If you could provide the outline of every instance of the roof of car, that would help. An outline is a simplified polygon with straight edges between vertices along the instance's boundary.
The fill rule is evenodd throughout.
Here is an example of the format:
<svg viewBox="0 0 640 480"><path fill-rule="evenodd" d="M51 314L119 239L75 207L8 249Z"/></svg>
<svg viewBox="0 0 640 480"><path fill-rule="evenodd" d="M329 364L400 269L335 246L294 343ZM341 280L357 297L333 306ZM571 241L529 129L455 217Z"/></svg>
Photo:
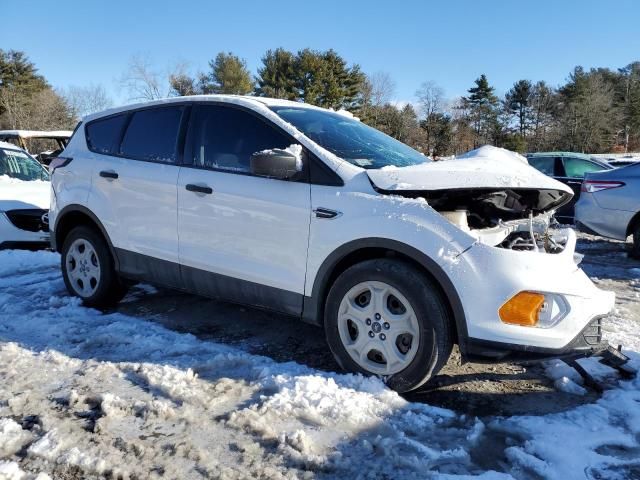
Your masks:
<svg viewBox="0 0 640 480"><path fill-rule="evenodd" d="M555 151L550 152L540 152L530 153L526 154L526 157L539 157L543 156L546 157L550 156L559 157L569 157L580 158L589 160L593 160L593 157L587 154L575 152Z"/></svg>
<svg viewBox="0 0 640 480"><path fill-rule="evenodd" d="M65 130L47 131L25 130L0 130L0 138L60 138L62 139L71 137L73 132Z"/></svg>
<svg viewBox="0 0 640 480"><path fill-rule="evenodd" d="M215 101L247 106L255 106L259 105L265 107L283 106L300 107L313 109L326 110L319 107L299 102L287 100L264 97L233 95L223 95L213 94L211 95L199 95L174 97L121 106L86 116L83 121L89 121L98 118L139 108L150 106L185 102L208 101Z"/></svg>

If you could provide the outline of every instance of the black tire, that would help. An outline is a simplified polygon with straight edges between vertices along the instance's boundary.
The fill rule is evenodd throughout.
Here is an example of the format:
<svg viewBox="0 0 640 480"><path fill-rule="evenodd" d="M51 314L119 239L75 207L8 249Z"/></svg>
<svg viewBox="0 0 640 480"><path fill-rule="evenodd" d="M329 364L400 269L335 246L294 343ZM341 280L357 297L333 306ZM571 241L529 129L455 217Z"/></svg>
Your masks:
<svg viewBox="0 0 640 480"><path fill-rule="evenodd" d="M640 223L639 223L633 227L632 232L632 244L630 254L632 258L640 260Z"/></svg>
<svg viewBox="0 0 640 480"><path fill-rule="evenodd" d="M394 288L407 299L415 313L419 326L420 338L415 356L404 369L391 375L381 377L389 387L401 393L417 389L438 373L448 360L452 349L452 326L447 302L431 278L407 262L390 259L375 259L359 263L347 269L339 276L330 289L325 306L324 320L326 338L330 348L339 365L347 371L369 375L377 374L366 370L349 355L340 337L338 326L339 307L343 299L352 288L363 282L382 282Z"/></svg>
<svg viewBox="0 0 640 480"><path fill-rule="evenodd" d="M121 281L116 272L113 259L107 244L101 233L92 228L85 226L81 226L73 228L63 242L61 258L61 266L64 282L70 294L81 298L85 306L103 309L112 307L124 297L128 289L126 285ZM76 240L83 240L89 243L95 251L100 269L100 275L94 292L88 296L83 296L73 287L67 266L67 259L71 247Z"/></svg>

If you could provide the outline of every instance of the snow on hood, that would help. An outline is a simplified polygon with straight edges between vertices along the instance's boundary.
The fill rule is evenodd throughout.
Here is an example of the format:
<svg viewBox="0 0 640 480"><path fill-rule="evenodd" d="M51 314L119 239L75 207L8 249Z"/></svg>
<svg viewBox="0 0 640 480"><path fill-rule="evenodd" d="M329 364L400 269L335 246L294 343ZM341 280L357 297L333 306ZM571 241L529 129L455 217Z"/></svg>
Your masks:
<svg viewBox="0 0 640 480"><path fill-rule="evenodd" d="M23 181L3 175L0 178L0 211L16 209L32 209L36 208L45 209L49 209L50 199L50 182L41 180L31 181Z"/></svg>
<svg viewBox="0 0 640 480"><path fill-rule="evenodd" d="M419 165L404 167L387 167L380 169L367 170L370 179L378 188L389 191L410 190L440 190L486 188L513 189L511 188L557 190L572 194L572 189L560 182L545 175L529 165L524 157L514 152L491 146L483 146L447 161L430 162Z"/></svg>

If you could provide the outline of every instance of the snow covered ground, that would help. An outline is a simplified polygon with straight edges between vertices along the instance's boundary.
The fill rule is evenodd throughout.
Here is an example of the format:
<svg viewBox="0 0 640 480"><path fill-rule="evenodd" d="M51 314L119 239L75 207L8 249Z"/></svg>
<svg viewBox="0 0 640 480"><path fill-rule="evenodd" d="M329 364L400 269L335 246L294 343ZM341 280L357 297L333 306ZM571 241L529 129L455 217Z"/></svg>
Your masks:
<svg viewBox="0 0 640 480"><path fill-rule="evenodd" d="M83 307L67 295L59 271L59 257L55 253L0 251L0 479L102 478L409 478L640 479L640 379L619 382L612 370L587 360L582 364L611 385L599 399L552 413L510 416L474 416L404 399L375 379L320 371L295 362L279 363L267 357L254 355L230 345L199 338L140 315L106 314ZM608 318L607 337L640 353L639 325L640 267L625 258L621 244L584 236L578 248L585 254L585 269L602 287L617 290L617 310ZM560 389L583 394L579 376L560 362L548 362L547 372ZM633 365L640 368L640 354L631 353Z"/></svg>

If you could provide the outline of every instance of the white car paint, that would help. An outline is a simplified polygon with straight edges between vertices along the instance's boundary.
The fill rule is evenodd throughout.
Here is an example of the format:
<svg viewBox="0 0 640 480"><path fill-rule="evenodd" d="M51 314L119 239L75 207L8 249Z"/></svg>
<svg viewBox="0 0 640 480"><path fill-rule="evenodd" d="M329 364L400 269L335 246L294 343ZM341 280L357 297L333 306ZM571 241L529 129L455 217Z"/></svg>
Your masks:
<svg viewBox="0 0 640 480"><path fill-rule="evenodd" d="M182 168L178 184L178 226L180 258L180 264L298 293L304 294L305 264L309 235L310 209L310 184L277 181L270 179L202 169ZM186 184L196 184L212 188L215 194L209 195L185 190Z"/></svg>
<svg viewBox="0 0 640 480"><path fill-rule="evenodd" d="M18 228L10 221L5 212L13 210L32 209L49 210L50 182L45 180L24 181L4 175L0 175L0 245L4 242L48 242L49 234L45 232L34 232ZM0 142L0 148L17 151L27 155L23 150L9 143Z"/></svg>
<svg viewBox="0 0 640 480"><path fill-rule="evenodd" d="M420 199L408 199L377 193L370 180L382 189L449 188L453 186L547 188L568 192L566 187L522 163L505 168L504 163L463 159L412 167L366 171L333 155L270 110L269 105L303 106L298 103L261 98L226 96L195 96L192 101L241 104L283 128L340 176L345 186L335 187L287 183L276 180L124 160L88 153L82 127L76 134L63 154L75 157L73 168L54 173L53 188L58 201L52 205L51 223L65 206L75 202L88 206L104 225L114 246L253 282L310 296L322 263L332 252L349 242L372 237L398 241L427 255L445 271L462 301L469 335L476 339L547 348L559 348L568 344L594 317L608 313L613 306L613 294L597 289L574 262L575 235L571 232L563 254L516 251L485 245L470 233L458 228ZM498 308L512 296L527 289L560 297L565 308L564 317L550 328L534 328L508 325L498 320ZM128 186L116 187L96 175L99 170L116 165L135 178ZM218 194L205 199L183 189L187 182L208 184ZM331 208L342 214L333 219L320 219L310 214L317 207ZM85 121L134 108L129 106L90 116ZM185 102L184 97L149 103L155 105Z"/></svg>

